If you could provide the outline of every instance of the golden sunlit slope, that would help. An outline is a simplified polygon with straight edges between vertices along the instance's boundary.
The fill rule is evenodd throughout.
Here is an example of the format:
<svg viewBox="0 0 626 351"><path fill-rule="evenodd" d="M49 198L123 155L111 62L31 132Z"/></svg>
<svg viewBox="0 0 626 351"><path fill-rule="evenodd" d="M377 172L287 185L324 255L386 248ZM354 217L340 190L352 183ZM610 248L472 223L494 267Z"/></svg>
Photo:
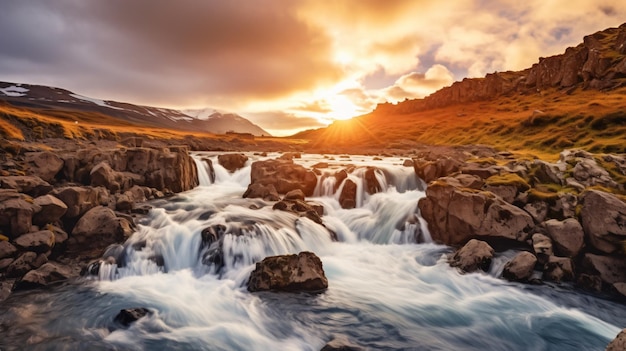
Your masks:
<svg viewBox="0 0 626 351"><path fill-rule="evenodd" d="M596 152L626 152L626 87L609 92L590 90L568 95L556 89L552 89L533 96L500 97L497 101L468 103L404 114L395 114L382 110L347 121L336 122L327 128L298 135L311 140L311 145L317 147L327 147L332 145L337 147L390 148L409 148L415 143L440 145L485 144L504 150L530 150L558 152L565 148L577 147Z"/></svg>
<svg viewBox="0 0 626 351"><path fill-rule="evenodd" d="M0 102L0 137L8 140L35 141L47 138L60 138L76 140L118 140L130 136L140 136L146 139L160 140L169 143L175 143L192 144L192 149L290 149L304 142L296 139L280 139L269 137L245 137L236 133L228 135L217 135L204 132L191 132L152 127L147 127L97 112L26 108L14 106L5 102Z"/></svg>
<svg viewBox="0 0 626 351"><path fill-rule="evenodd" d="M396 105L382 103L374 112L348 121L336 122L327 128L301 133L296 136L311 140L310 145L316 148L410 148L417 144L485 144L504 150L532 150L552 153L575 147L595 152L626 152L626 24L585 37L584 42L575 48L569 48L564 54L542 59L531 68L517 72L505 72L489 74L485 78L465 79L422 99L403 102Z"/></svg>

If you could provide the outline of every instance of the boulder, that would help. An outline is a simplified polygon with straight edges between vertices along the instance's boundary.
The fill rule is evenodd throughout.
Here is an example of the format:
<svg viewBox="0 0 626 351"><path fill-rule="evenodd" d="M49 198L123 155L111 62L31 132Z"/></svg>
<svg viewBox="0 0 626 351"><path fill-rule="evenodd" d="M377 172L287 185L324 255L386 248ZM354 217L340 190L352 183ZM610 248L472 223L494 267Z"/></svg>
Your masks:
<svg viewBox="0 0 626 351"><path fill-rule="evenodd" d="M606 256L597 255L589 253L586 253L583 258L582 267L585 273L599 276L602 281L607 284L612 284L620 282L626 282L626 260L624 257Z"/></svg>
<svg viewBox="0 0 626 351"><path fill-rule="evenodd" d="M0 226L8 226L10 229L10 233L7 233L10 237L15 238L22 234L27 233L31 230L32 224L32 220L34 213L38 212L42 209L33 202L32 198L24 197L20 197L18 198L11 198L0 203Z"/></svg>
<svg viewBox="0 0 626 351"><path fill-rule="evenodd" d="M253 183L255 184L250 184L244 193L242 197L245 198L262 198L267 201L277 201L281 199L274 185L272 184L267 185L263 185L259 183Z"/></svg>
<svg viewBox="0 0 626 351"><path fill-rule="evenodd" d="M417 159L413 159L413 165L416 175L425 182L428 183L441 177L447 176L458 171L463 164L461 161L447 157L443 157L435 160Z"/></svg>
<svg viewBox="0 0 626 351"><path fill-rule="evenodd" d="M436 242L448 245L460 245L472 238L493 238L506 239L524 242L529 238L534 226L533 220L528 213L508 203L488 192L483 192L465 188L458 188L440 179L436 182L432 182L426 190L426 196L420 200L418 204L421 214L428 224L432 238Z"/></svg>
<svg viewBox="0 0 626 351"><path fill-rule="evenodd" d="M27 290L44 287L54 283L65 281L71 277L71 271L68 267L55 263L49 262L34 270L32 270L27 273L20 279L16 282L13 288L14 291Z"/></svg>
<svg viewBox="0 0 626 351"><path fill-rule="evenodd" d="M37 268L37 261L38 255L33 252L25 252L16 259L7 267L5 275L10 278L14 278L22 276L32 269Z"/></svg>
<svg viewBox="0 0 626 351"><path fill-rule="evenodd" d="M14 257L17 252L17 250L14 245L13 245L7 241L0 241L0 259L11 258L9 257Z"/></svg>
<svg viewBox="0 0 626 351"><path fill-rule="evenodd" d="M537 262L537 258L530 252L525 251L519 253L510 261L505 265L502 275L504 278L513 281L527 281L532 275L535 266Z"/></svg>
<svg viewBox="0 0 626 351"><path fill-rule="evenodd" d="M373 167L368 167L365 172L364 176L365 182L364 186L368 194L374 194L379 192L382 191L382 187L377 178L376 177L376 173L377 169Z"/></svg>
<svg viewBox="0 0 626 351"><path fill-rule="evenodd" d="M66 204L56 197L51 195L44 195L34 199L34 204L40 207L42 209L36 213L33 218L33 223L40 225L44 225L50 223L55 223L66 213L68 208Z"/></svg>
<svg viewBox="0 0 626 351"><path fill-rule="evenodd" d="M225 233L227 229L224 225L220 224L216 224L206 228L201 231L202 247L207 247L221 239Z"/></svg>
<svg viewBox="0 0 626 351"><path fill-rule="evenodd" d="M97 206L107 203L106 198L107 193L106 189L99 187L95 188L91 187L80 187L72 186L68 187L64 187L56 189L51 193L63 202L68 207L64 217L69 218L75 218L81 216L89 210Z"/></svg>
<svg viewBox="0 0 626 351"><path fill-rule="evenodd" d="M572 174L575 180L586 186L591 186L598 185L613 188L619 188L619 186L611 177L607 170L598 164L596 160L592 158L587 158L579 159L578 163L572 168Z"/></svg>
<svg viewBox="0 0 626 351"><path fill-rule="evenodd" d="M541 201L532 202L528 203L524 206L524 210L531 215L535 223L539 223L544 222L547 216L548 212L548 203Z"/></svg>
<svg viewBox="0 0 626 351"><path fill-rule="evenodd" d="M92 249L102 249L111 244L122 242L132 234L131 225L127 219L123 218L118 218L112 210L106 207L99 206L90 210L79 219L74 228L68 241L68 250L76 252Z"/></svg>
<svg viewBox="0 0 626 351"><path fill-rule="evenodd" d="M577 219L569 218L563 221L559 221L554 218L543 223L554 245L555 253L560 256L569 257L576 257L582 249L584 242L584 236L583 229Z"/></svg>
<svg viewBox="0 0 626 351"><path fill-rule="evenodd" d="M574 266L572 261L569 257L564 257L550 256L548 262L545 264L543 278L547 280L553 281L559 283L563 281L572 281L574 278Z"/></svg>
<svg viewBox="0 0 626 351"><path fill-rule="evenodd" d="M317 203L310 203L299 200L283 200L274 204L273 209L283 211L290 212L302 217L306 217L319 224L323 224L321 217L323 214L324 209L323 206Z"/></svg>
<svg viewBox="0 0 626 351"><path fill-rule="evenodd" d="M116 171L112 169L108 162L102 161L92 168L90 172L91 186L101 186L108 189L113 193L119 191L121 187L120 183L115 179L119 178Z"/></svg>
<svg viewBox="0 0 626 351"><path fill-rule="evenodd" d="M540 264L544 264L548 262L549 257L553 255L553 247L552 240L548 236L538 233L532 235L532 239L533 249L538 260Z"/></svg>
<svg viewBox="0 0 626 351"><path fill-rule="evenodd" d="M23 250L30 251L37 253L44 253L50 251L54 245L55 241L55 236L53 232L49 230L40 231L26 234L20 236L14 241L15 245Z"/></svg>
<svg viewBox="0 0 626 351"><path fill-rule="evenodd" d="M239 169L243 168L248 159L248 157L242 154L224 154L218 156L218 163L230 172L234 172Z"/></svg>
<svg viewBox="0 0 626 351"><path fill-rule="evenodd" d="M450 265L454 267L458 267L461 271L470 273L479 270L488 271L494 254L494 250L490 245L483 241L472 239L454 254L450 260Z"/></svg>
<svg viewBox="0 0 626 351"><path fill-rule="evenodd" d="M350 179L346 179L342 188L339 198L339 202L342 208L347 209L351 209L356 207L357 185Z"/></svg>
<svg viewBox="0 0 626 351"><path fill-rule="evenodd" d="M278 194L285 194L293 190L298 189L302 190L305 196L312 196L317 184L317 177L313 171L308 170L302 166L294 164L293 161L285 160L266 160L254 162L251 167L251 181L249 188L258 184L265 186L273 185Z"/></svg>
<svg viewBox="0 0 626 351"><path fill-rule="evenodd" d="M114 322L119 324L125 327L129 327L133 323L147 315L151 314L151 311L146 308L131 308L127 309L122 309L114 318Z"/></svg>
<svg viewBox="0 0 626 351"><path fill-rule="evenodd" d="M296 189L289 192L284 196L284 200L297 200L304 201L305 199L305 195L301 189Z"/></svg>
<svg viewBox="0 0 626 351"><path fill-rule="evenodd" d="M26 153L26 160L29 166L30 173L41 178L42 179L47 182L52 182L59 171L63 168L64 162L59 156L51 152L46 151L42 152Z"/></svg>
<svg viewBox="0 0 626 351"><path fill-rule="evenodd" d="M261 291L310 292L319 292L328 288L328 281L325 275L321 261L313 252L302 252L297 255L292 255L270 256L257 263L255 269L251 274L247 284L248 290L252 292Z"/></svg>
<svg viewBox="0 0 626 351"><path fill-rule="evenodd" d="M14 189L18 192L27 194L33 197L44 195L50 192L53 188L49 183L37 176L7 176L5 177L0 177L0 187L7 189Z"/></svg>
<svg viewBox="0 0 626 351"><path fill-rule="evenodd" d="M580 215L583 229L588 243L597 250L607 253L619 252L622 248L622 243L626 238L626 204L615 196L608 193L596 190L588 190L581 196L582 208Z"/></svg>
<svg viewBox="0 0 626 351"><path fill-rule="evenodd" d="M623 329L615 338L615 339L610 342L606 349L606 351L621 351L626 350L626 329Z"/></svg>

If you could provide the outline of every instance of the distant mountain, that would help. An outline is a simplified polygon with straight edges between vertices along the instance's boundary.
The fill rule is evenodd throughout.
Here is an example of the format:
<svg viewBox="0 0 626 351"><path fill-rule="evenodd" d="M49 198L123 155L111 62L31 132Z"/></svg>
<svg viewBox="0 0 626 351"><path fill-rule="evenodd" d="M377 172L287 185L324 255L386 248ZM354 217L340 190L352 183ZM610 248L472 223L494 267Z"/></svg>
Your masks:
<svg viewBox="0 0 626 351"><path fill-rule="evenodd" d="M222 113L209 108L195 110L189 109L180 111L193 118L205 121L205 125L213 132L219 134L223 134L228 132L249 133L258 136L270 136L272 135L257 125L251 122L245 118L237 114L231 113Z"/></svg>
<svg viewBox="0 0 626 351"><path fill-rule="evenodd" d="M0 101L5 101L12 105L29 109L44 110L51 115L76 112L93 112L102 114L141 126L171 129L186 131L198 131L223 134L229 131L240 133L250 133L258 136L262 135L271 136L268 132L244 118L235 114L221 114L210 108L199 110L189 110L185 112L173 109L161 108L92 98L80 95L64 89L39 85L35 85L5 82L0 82Z"/></svg>

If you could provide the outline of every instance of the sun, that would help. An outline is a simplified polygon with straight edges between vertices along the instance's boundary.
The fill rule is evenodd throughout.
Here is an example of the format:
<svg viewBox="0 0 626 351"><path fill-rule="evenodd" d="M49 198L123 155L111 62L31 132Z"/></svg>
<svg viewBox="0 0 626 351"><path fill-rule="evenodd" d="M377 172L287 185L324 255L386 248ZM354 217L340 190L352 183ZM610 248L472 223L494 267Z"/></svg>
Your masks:
<svg viewBox="0 0 626 351"><path fill-rule="evenodd" d="M327 115L335 120L344 120L352 118L357 116L363 113L360 107L356 105L347 97L344 95L339 94L328 97L326 100L330 111Z"/></svg>

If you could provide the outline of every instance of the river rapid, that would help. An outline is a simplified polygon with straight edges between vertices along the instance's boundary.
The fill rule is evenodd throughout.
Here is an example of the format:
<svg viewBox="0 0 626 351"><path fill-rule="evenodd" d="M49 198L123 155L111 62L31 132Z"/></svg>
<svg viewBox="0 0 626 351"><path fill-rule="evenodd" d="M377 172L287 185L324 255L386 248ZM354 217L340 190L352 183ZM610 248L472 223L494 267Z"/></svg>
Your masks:
<svg viewBox="0 0 626 351"><path fill-rule="evenodd" d="M324 205L323 226L290 213L272 210L273 202L241 198L250 180L250 166L253 160L278 157L251 155L245 167L231 174L218 164L216 154L194 154L200 176L200 187L165 200L152 201L153 209L141 221L137 231L124 246L122 266L102 264L98 277L84 278L51 289L15 294L0 304L0 350L318 350L335 337L343 337L354 345L373 350L603 350L626 324L625 306L568 287L551 285L533 286L507 282L498 278L508 253L502 253L489 274L461 274L445 262L451 248L432 243L425 222L418 216L417 201L424 196L424 183L416 178L412 167L402 167L402 159L389 157L379 161L365 156L332 159L319 155L305 155L293 161L308 167L321 161L329 164L320 172L331 174L349 164L357 166L349 176L357 185L357 208L341 209L338 199L342 184L335 192L335 177L321 177L313 197L307 199ZM320 256L330 286L322 294L249 293L245 286L255 263L267 256L291 253L310 250ZM218 224L227 229L221 244L223 266L217 267L207 259L217 246L202 245L201 230ZM121 308L146 307L152 312L126 329L112 321ZM364 166L377 166L376 176L385 191L370 196L363 188ZM212 182L202 158L212 158L216 178ZM335 233L338 241L332 241L327 228Z"/></svg>

